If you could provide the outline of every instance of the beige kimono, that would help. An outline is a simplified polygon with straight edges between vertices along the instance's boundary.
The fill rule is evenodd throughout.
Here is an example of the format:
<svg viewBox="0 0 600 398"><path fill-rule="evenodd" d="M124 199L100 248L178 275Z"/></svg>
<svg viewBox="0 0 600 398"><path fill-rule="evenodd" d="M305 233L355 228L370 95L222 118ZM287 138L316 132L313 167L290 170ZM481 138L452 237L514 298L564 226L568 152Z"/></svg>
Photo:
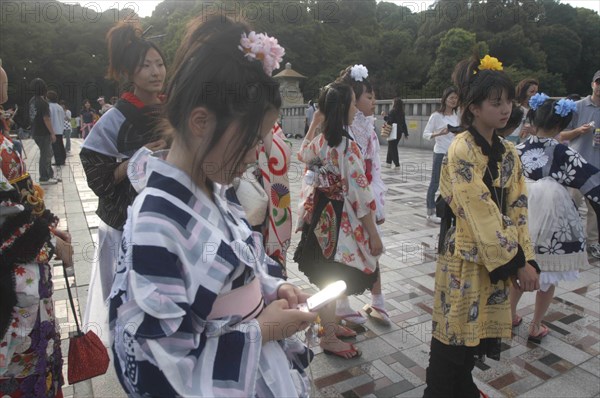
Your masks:
<svg viewBox="0 0 600 398"><path fill-rule="evenodd" d="M491 173L487 168L488 158L476 144L472 134L465 132L455 138L443 163L440 181L441 194L449 205L456 217L456 226L449 229L444 240L444 246L438 259L436 273L433 318L433 337L448 345L477 346L483 338L509 338L511 334L511 317L508 290L511 283L507 280L492 284L490 280L490 272L510 262L521 247L527 260L535 260L527 225L527 203L526 190L520 161L513 144L503 141L506 150L498 167L498 177L493 182L493 186L506 188L505 193L495 198L496 193L490 191L483 181L484 173ZM503 204L507 211L507 217L503 217L498 206Z"/></svg>

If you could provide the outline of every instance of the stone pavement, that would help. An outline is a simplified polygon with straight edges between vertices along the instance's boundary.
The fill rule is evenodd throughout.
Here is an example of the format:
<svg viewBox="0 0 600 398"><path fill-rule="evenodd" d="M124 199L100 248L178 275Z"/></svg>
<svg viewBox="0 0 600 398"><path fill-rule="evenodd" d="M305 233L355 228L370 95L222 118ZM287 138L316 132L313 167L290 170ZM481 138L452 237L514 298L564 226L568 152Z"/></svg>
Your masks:
<svg viewBox="0 0 600 398"><path fill-rule="evenodd" d="M391 327L383 327L369 320L355 341L363 354L360 359L346 360L320 354L318 347L311 368L317 389L316 396L331 397L422 397L431 333L431 312L438 227L425 219L425 196L431 172L432 152L400 147L401 167L396 169L384 169L384 180L389 188L387 199L387 219L383 227L383 240L387 250L381 259L383 289L386 296L386 308L394 322ZM581 270L581 277L577 282L560 284L546 318L551 332L540 345L527 342L527 326L532 317L535 294L524 294L518 312L525 320L510 340L503 341L502 359L498 362L489 359L475 368L474 375L481 390L493 397L600 397L600 261L590 257L590 267ZM48 207L61 218L61 226L71 231L75 248L75 276L69 280L76 289L79 308L85 308L98 222L95 213L97 198L87 186L78 156L81 140L74 139L72 155L62 169L63 183L46 187ZM65 386L65 397L125 397L111 367L106 375L72 386ZM67 333L74 328L61 270L56 266L54 275L56 311L61 323L66 377ZM29 169L37 181L38 150L33 140L24 140ZM293 160L290 171L294 210L296 210L302 166ZM315 291L294 263L288 263L290 280L305 289ZM368 294L350 298L353 308L359 309L371 300ZM290 251L292 254L300 236L295 233ZM300 141L292 139L294 152L300 147ZM382 147L382 156L384 160L386 148Z"/></svg>

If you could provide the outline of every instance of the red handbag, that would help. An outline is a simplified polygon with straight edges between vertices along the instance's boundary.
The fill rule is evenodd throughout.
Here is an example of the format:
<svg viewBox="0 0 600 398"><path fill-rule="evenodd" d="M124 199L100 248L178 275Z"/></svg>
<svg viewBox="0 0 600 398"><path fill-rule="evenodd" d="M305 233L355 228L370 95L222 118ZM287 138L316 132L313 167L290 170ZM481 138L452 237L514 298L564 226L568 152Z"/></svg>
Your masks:
<svg viewBox="0 0 600 398"><path fill-rule="evenodd" d="M110 360L106 348L98 336L91 330L84 334L81 331L70 288L66 270L63 263L63 271L67 287L68 296L75 321L77 330L76 335L69 338L68 363L68 383L71 385L106 373L109 365Z"/></svg>

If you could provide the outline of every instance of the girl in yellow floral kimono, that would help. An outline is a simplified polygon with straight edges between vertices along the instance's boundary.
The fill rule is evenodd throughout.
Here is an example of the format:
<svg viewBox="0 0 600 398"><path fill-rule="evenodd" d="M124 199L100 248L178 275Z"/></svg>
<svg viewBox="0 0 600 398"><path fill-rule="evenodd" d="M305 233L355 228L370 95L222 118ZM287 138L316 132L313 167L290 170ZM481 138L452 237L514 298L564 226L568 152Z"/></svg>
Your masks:
<svg viewBox="0 0 600 398"><path fill-rule="evenodd" d="M499 359L500 339L511 337L511 316L508 292L511 285L526 292L539 289L538 275L539 269L535 263L527 225L527 196L520 162L514 146L498 137L495 130L504 127L510 116L515 87L502 69L497 59L487 56L482 60L465 60L458 64L453 75L462 111L462 124L467 130L455 138L442 165L440 184L441 195L445 202L440 237L439 256L436 269L430 362L427 370L424 397L479 397L480 393L471 374L476 358L486 355L494 359Z"/></svg>

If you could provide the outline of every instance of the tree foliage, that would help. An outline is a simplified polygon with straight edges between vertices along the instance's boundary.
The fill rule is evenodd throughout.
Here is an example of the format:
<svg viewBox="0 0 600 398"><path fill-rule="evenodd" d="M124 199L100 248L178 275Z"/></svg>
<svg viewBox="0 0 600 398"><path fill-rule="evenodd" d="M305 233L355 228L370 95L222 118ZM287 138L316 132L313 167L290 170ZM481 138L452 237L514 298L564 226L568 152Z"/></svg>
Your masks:
<svg viewBox="0 0 600 398"><path fill-rule="evenodd" d="M140 20L144 28L152 26L148 36L155 36L167 59L167 67L172 61L187 24L193 16L225 15L248 23L256 30L275 36L286 49L285 62L291 62L294 69L308 77L302 87L306 99L317 97L320 87L336 78L341 70L350 65L359 63L367 66L379 98L433 96L449 84L453 64L477 51L481 55L488 51L500 59L515 82L530 75L540 80L542 90L551 95L588 94L591 76L600 68L600 16L591 10L571 7L556 0L439 0L427 9L420 9L418 2L396 4L392 2L369 0L285 0L281 1L219 0L166 0L157 6L152 16ZM28 82L35 77L42 77L77 111L83 98L95 99L98 95L112 96L118 93L118 85L104 79L108 62L105 38L107 31L119 20L132 16L132 10L101 10L49 0L34 2L3 2L0 11L0 54L10 79L9 102L24 104L29 97Z"/></svg>

